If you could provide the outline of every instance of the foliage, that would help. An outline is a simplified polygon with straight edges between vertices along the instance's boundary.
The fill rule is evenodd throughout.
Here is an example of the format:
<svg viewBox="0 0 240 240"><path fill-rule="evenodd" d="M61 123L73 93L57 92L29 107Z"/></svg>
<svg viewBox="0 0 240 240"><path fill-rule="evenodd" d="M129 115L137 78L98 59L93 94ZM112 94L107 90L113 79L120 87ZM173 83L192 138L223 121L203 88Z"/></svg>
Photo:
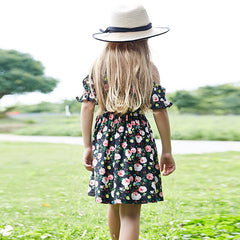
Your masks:
<svg viewBox="0 0 240 240"><path fill-rule="evenodd" d="M34 60L30 55L18 52L14 50L4 50L0 49L0 99L5 95L28 92L39 91L43 93L49 93L55 88L58 81L55 79L44 75L44 68L41 62Z"/></svg>
<svg viewBox="0 0 240 240"><path fill-rule="evenodd" d="M169 96L169 97L177 107L180 112L190 113L207 114L240 114L240 87L232 84L223 84L225 85L211 86L207 86L201 87L194 91L177 91Z"/></svg>
<svg viewBox="0 0 240 240"><path fill-rule="evenodd" d="M9 225L14 229L5 237L0 234L0 239L27 239L63 239L106 240L110 239L107 226L106 205L96 204L93 198L87 196L89 174L82 165L81 158L84 150L81 146L73 145L41 143L16 143L0 142L0 180L1 184L0 195L0 230ZM146 240L173 239L239 239L240 227L240 204L238 194L240 189L239 178L239 153L231 152L227 153L220 153L196 155L175 155L177 169L173 174L167 177L162 177L163 183L164 201L157 204L147 204L142 206L140 238Z"/></svg>

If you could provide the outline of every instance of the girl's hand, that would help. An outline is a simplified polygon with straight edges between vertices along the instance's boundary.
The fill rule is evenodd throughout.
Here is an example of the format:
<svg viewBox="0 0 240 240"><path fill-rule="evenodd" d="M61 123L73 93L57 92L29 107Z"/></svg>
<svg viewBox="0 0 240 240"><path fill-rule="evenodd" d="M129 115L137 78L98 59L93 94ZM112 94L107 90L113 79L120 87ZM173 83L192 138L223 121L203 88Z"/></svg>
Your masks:
<svg viewBox="0 0 240 240"><path fill-rule="evenodd" d="M175 162L171 153L163 153L161 157L160 164L160 169L162 173L163 171L163 176L166 176L170 174L176 169Z"/></svg>
<svg viewBox="0 0 240 240"><path fill-rule="evenodd" d="M93 169L92 163L93 159L92 152L92 148L88 147L90 148L86 148L84 149L83 160L84 167L89 171L93 171L94 167Z"/></svg>

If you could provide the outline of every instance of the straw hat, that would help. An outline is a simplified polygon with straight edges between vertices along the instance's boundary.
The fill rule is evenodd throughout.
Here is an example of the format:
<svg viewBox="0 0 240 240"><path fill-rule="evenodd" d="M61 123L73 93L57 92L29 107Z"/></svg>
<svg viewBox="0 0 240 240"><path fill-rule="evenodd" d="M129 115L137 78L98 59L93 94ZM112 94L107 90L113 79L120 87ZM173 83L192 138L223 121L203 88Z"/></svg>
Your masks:
<svg viewBox="0 0 240 240"><path fill-rule="evenodd" d="M107 42L121 42L132 41L149 38L163 34L171 30L167 27L152 27L152 23L150 21L147 13L145 9L142 5L138 4L131 5L121 5L116 8L112 13L110 22L110 26L106 30L102 30L98 33L94 33L93 36L95 39Z"/></svg>

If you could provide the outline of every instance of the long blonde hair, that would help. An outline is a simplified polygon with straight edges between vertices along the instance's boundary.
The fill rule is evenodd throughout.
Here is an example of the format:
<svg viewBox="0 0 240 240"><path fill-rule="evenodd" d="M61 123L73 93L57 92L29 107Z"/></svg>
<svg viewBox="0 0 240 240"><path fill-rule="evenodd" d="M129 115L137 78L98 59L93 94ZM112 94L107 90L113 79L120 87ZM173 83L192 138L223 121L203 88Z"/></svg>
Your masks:
<svg viewBox="0 0 240 240"><path fill-rule="evenodd" d="M108 42L102 54L95 62L91 70L99 106L99 113L102 113L106 110L120 115L124 114L129 110L134 111L140 108L145 113L150 107L150 101L153 84L153 65L150 60L150 53L147 40L141 40L137 41L116 43Z"/></svg>

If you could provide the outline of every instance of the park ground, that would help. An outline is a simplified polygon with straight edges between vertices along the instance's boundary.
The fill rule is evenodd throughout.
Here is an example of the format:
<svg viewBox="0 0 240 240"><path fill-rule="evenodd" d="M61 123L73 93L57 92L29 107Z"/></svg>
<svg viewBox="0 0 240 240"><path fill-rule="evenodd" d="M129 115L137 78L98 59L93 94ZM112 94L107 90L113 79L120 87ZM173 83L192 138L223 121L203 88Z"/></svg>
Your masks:
<svg viewBox="0 0 240 240"><path fill-rule="evenodd" d="M81 159L83 150L82 146L76 145L40 143L7 142L2 141L0 145L0 203L0 228L2 233L9 234L9 236L0 235L0 239L67 239L106 240L110 239L108 231L105 205L96 204L93 198L87 196L89 173L83 168ZM172 175L162 178L165 201L155 204L144 205L142 209L140 239L148 240L161 239L240 239L240 214L239 192L240 188L239 177L239 152L226 152L222 153L174 155L177 166L177 170Z"/></svg>

